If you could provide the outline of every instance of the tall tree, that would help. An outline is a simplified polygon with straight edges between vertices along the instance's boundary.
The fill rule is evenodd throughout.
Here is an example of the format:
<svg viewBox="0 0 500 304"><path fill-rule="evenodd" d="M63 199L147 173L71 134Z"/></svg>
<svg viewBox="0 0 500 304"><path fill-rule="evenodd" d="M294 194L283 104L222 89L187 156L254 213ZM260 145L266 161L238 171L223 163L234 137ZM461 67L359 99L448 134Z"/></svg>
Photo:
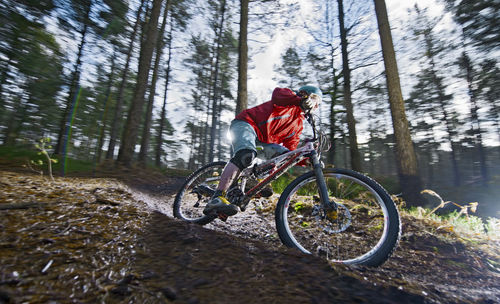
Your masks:
<svg viewBox="0 0 500 304"><path fill-rule="evenodd" d="M464 35L471 40L474 45L486 52L490 52L496 49L497 51L500 47L500 31L498 30L500 26L500 2L497 0L479 0L475 1L467 0L443 0L446 4L446 8L454 14L454 18L463 28Z"/></svg>
<svg viewBox="0 0 500 304"><path fill-rule="evenodd" d="M67 141L68 128L70 128L70 110L75 107L76 97L80 88L80 81L84 50L90 39L91 35L101 36L105 32L102 28L107 28L109 24L115 20L115 15L120 15L124 14L123 7L127 7L122 2L120 5L118 1L106 0L93 0L89 1L83 0L72 0L68 3L64 2L60 4L57 17L58 17L59 25L67 31L71 36L75 31L79 37L79 41L75 59L72 70L69 85L67 98L64 105L64 109L60 121L60 128L55 149L56 154L64 153L63 149L66 145ZM99 20L95 20L95 15L99 16Z"/></svg>
<svg viewBox="0 0 500 304"><path fill-rule="evenodd" d="M153 4L150 17L146 31L145 39L141 46L137 83L135 88L131 106L128 115L124 131L122 136L122 140L118 157L119 162L127 166L131 166L134 151L138 133L138 129L143 112L143 106L145 102L144 96L148 82L153 51L157 40L158 30L158 21L162 5L164 0L153 0Z"/></svg>
<svg viewBox="0 0 500 304"><path fill-rule="evenodd" d="M158 36L155 48L156 51L154 64L153 65L153 69L152 78L149 86L150 90L148 99L146 112L141 139L141 146L138 157L138 160L141 165L145 167L146 163L147 154L149 149L149 144L151 133L151 129L153 112L154 100L156 93L156 84L158 79L160 63L163 52L164 42L164 37L167 20L171 4L171 0L166 0L165 5L161 27Z"/></svg>
<svg viewBox="0 0 500 304"><path fill-rule="evenodd" d="M484 186L486 186L489 179L488 169L486 162L486 153L483 141L483 135L484 131L481 124L481 120L479 116L479 105L477 85L478 80L477 77L478 72L474 69L472 61L465 50L464 50L462 54L457 60L462 72L460 76L464 78L467 82L467 87L470 105L470 109L471 133L473 137L474 145L476 146L479 158L481 177L481 181Z"/></svg>
<svg viewBox="0 0 500 304"><path fill-rule="evenodd" d="M63 84L63 72L62 55L59 46L52 35L46 32L43 28L31 27L25 29L21 37L27 40L16 51L23 52L23 56L17 56L12 66L17 69L16 82L16 88L20 93L10 104L10 110L4 121L8 122L4 133L3 144L14 144L16 139L20 137L20 133L25 132L25 138L35 139L43 135L48 135L56 129L52 122L58 109L57 96Z"/></svg>
<svg viewBox="0 0 500 304"><path fill-rule="evenodd" d="M155 154L155 163L158 168L161 164L161 160L166 152L163 148L163 143L169 143L169 147L173 147L172 142L166 141L163 136L164 134L169 135L173 135L173 129L166 116L167 110L167 94L170 86L172 75L172 59L174 55L174 51L173 38L178 36L177 33L181 33L185 31L188 23L191 17L191 14L188 8L191 2L186 0L178 0L173 2L169 15L168 26L169 24L168 33L166 38L167 60L165 70L165 76L163 98L163 102L157 128Z"/></svg>
<svg viewBox="0 0 500 304"><path fill-rule="evenodd" d="M385 0L374 0L376 16L379 28L379 32L385 68L387 85L395 139L396 141L396 153L397 157L399 178L404 197L407 202L412 205L419 204L421 197L420 193L421 187L421 181L418 171L416 154L414 150L410 132L400 85L399 76L395 53L387 14L387 10Z"/></svg>
<svg viewBox="0 0 500 304"><path fill-rule="evenodd" d="M334 5L335 1L329 0L320 2L324 7L324 18L320 24L322 29L321 31L313 30L308 30L313 37L316 43L310 46L307 59L312 66L314 75L321 86L324 95L323 102L328 105L328 117L327 121L329 137L332 147L326 156L326 163L331 164L336 163L336 156L339 150L337 146L339 134L341 133L342 123L345 119L345 111L344 106L341 101L343 94L340 83L343 75L341 69L337 68L336 60L338 48L338 44L335 38L337 34L335 31Z"/></svg>
<svg viewBox="0 0 500 304"><path fill-rule="evenodd" d="M0 128L3 132L3 144L13 144L21 137L28 139L37 139L41 136L50 136L57 128L52 123L58 110L57 98L64 80L63 73L63 54L54 36L48 32L42 19L54 9L52 0L44 3L28 2L18 3L7 1L0 4L0 57Z"/></svg>
<svg viewBox="0 0 500 304"><path fill-rule="evenodd" d="M249 4L249 0L240 0L240 30L239 35L238 54L238 90L236 108L236 115L248 107L247 77L248 65L248 46L247 42L248 32L248 22Z"/></svg>
<svg viewBox="0 0 500 304"><path fill-rule="evenodd" d="M166 115L167 107L167 95L171 77L171 73L172 69L171 65L172 53L172 27L170 27L169 33L167 41L167 55L168 57L166 65L165 78L165 85L163 97L163 102L160 115L158 131L156 139L155 158L155 164L158 168L161 164L163 152L162 146L164 141L163 136L164 132L167 128L168 121Z"/></svg>
<svg viewBox="0 0 500 304"><path fill-rule="evenodd" d="M458 164L458 141L456 129L457 129L457 119L451 104L454 95L447 94L443 76L438 72L444 69L438 62L439 57L443 55L444 52L449 51L446 47L444 42L436 38L435 33L435 28L440 19L429 19L426 13L426 9L422 10L415 4L416 19L412 24L413 33L421 40L423 47L423 55L427 59L426 66L418 76L419 81L412 96L412 101L418 106L424 107L422 114L427 113L433 115L435 120L433 125L439 125L444 124L446 135L446 139L451 148L451 160L453 171L453 182L455 186L459 186L461 182ZM423 94L425 90L427 94Z"/></svg>
<svg viewBox="0 0 500 304"><path fill-rule="evenodd" d="M106 159L113 159L116 143L119 136L119 132L121 125L124 100L125 87L126 87L134 46L135 41L141 18L140 18L144 4L145 4L146 0L141 0L137 9L136 15L136 19L134 23L130 37L129 44L126 53L126 58L124 67L122 71L121 81L118 90L112 123L110 133L110 137L106 155Z"/></svg>
<svg viewBox="0 0 500 304"><path fill-rule="evenodd" d="M22 36L31 35L35 32L45 29L45 25L42 21L44 16L48 15L54 10L55 6L52 0L42 1L24 1L22 2L10 0L0 1L0 41L2 41L0 47L0 120L4 113L5 99L4 94L6 91L5 86L9 85L14 72L12 68L17 66L18 61L25 53L22 48L33 45L34 39Z"/></svg>
<svg viewBox="0 0 500 304"><path fill-rule="evenodd" d="M191 138L190 142L191 146L190 158L187 165L191 169L198 165L207 161L206 156L207 156L206 149L208 145L208 138L207 133L210 96L210 91L212 87L212 75L211 71L212 63L212 57L211 48L206 39L199 36L192 36L190 44L191 56L184 60L184 64L191 72L192 78L190 79L191 87L195 88L191 90L191 95L188 101L195 114L194 116L190 116L186 128Z"/></svg>
<svg viewBox="0 0 500 304"><path fill-rule="evenodd" d="M354 111L352 102L351 85L351 71L349 66L349 62L348 41L347 37L349 29L345 27L343 0L337 0L338 4L339 18L339 24L341 40L342 59L343 65L342 64L343 86L343 98L346 111L349 134L349 143L352 169L356 171L361 171L361 159L358 147L356 129L356 122L354 116Z"/></svg>
<svg viewBox="0 0 500 304"><path fill-rule="evenodd" d="M218 154L216 150L216 142L222 127L221 119L223 112L228 110L235 111L232 107L228 106L228 101L234 102L234 97L232 96L231 81L233 73L232 66L233 57L237 50L237 42L234 38L231 29L228 25L230 21L226 0L209 1L209 8L213 16L209 21L211 39L206 39L200 35L192 37L191 42L192 54L184 63L191 71L192 77L190 81L192 87L190 103L197 114L189 120L195 125L188 128L193 144L196 148L191 155L189 166L207 162ZM213 41L210 45L209 40Z"/></svg>
<svg viewBox="0 0 500 304"><path fill-rule="evenodd" d="M289 47L282 56L281 59L282 60L281 65L277 66L277 71L281 74L278 79L280 84L292 89L300 86L305 84L305 76L302 69L302 60L295 48Z"/></svg>
<svg viewBox="0 0 500 304"><path fill-rule="evenodd" d="M80 80L83 50L87 41L87 37L91 23L90 14L93 3L92 1L80 1L74 0L70 2L71 10L67 15L66 19L60 17L59 19L62 25L70 30L75 29L80 36L80 39L76 57L71 75L71 79L69 85L69 93L65 103L63 113L60 119L60 127L55 148L55 154L63 154L64 152L65 143L67 140L67 129L70 128L69 121L69 116L70 110L74 105L76 96L79 86ZM76 25L70 24L73 19L76 23Z"/></svg>
<svg viewBox="0 0 500 304"><path fill-rule="evenodd" d="M117 67L117 59L119 56L119 51L123 46L122 41L126 40L123 34L126 30L127 21L126 20L126 16L128 9L128 5L121 1L108 1L108 4L114 7L108 12L102 12L102 15L105 19L110 20L107 26L99 31L103 40L108 42L112 47L113 51L109 53L110 59L110 71L108 74L108 79L104 81L106 84L106 88L104 94L104 100L102 100L102 106L100 110L101 113L99 121L101 122L99 126L100 130L96 148L96 154L94 158L95 166L101 161L106 131L109 121L108 116L113 100L112 96L115 79L115 75ZM104 43L101 47L105 53L110 45ZM103 67L99 66L98 69Z"/></svg>
<svg viewBox="0 0 500 304"><path fill-rule="evenodd" d="M116 48L113 52L111 59L111 66L106 85L106 89L104 95L104 105L102 111L101 125L98 142L96 149L97 151L95 159L96 164L101 162L102 154L102 148L104 144L104 140L107 121L107 117L111 98L111 95L114 78L116 66Z"/></svg>
<svg viewBox="0 0 500 304"><path fill-rule="evenodd" d="M498 102L500 99L500 69L496 60L492 59L485 59L480 65L478 79L478 90L481 98L485 100L489 107L487 117L493 124L496 128L496 132L500 143L500 103Z"/></svg>
<svg viewBox="0 0 500 304"><path fill-rule="evenodd" d="M209 155L209 162L213 162L214 156L216 134L220 112L218 108L218 99L220 95L219 92L220 88L219 83L220 61L223 39L227 7L226 6L226 0L222 0L219 5L219 14L218 27L214 28L216 36L214 63L213 75L212 104L211 108L212 110L212 120L210 132Z"/></svg>

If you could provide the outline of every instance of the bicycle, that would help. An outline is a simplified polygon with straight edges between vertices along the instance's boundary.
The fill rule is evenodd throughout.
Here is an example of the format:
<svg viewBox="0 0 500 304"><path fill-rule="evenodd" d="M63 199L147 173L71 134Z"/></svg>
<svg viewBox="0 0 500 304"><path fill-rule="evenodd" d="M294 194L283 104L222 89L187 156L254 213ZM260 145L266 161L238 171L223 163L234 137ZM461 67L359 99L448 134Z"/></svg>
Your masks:
<svg viewBox="0 0 500 304"><path fill-rule="evenodd" d="M331 262L372 266L380 266L389 258L397 246L401 233L401 221L395 204L386 190L370 177L348 169L330 168L323 168L320 158L320 153L330 148L325 134L316 128L314 117L306 113L306 118L313 130L313 137L305 140L305 144L297 149L275 157L261 163L256 163L242 171L240 177L231 186L227 192L226 197L229 201L239 207L241 211L245 211L251 199L255 197L269 184L298 163L307 158L312 165L312 170L301 175L288 184L280 196L275 211L275 221L278 234L283 244L289 247L296 248L305 253L322 256ZM219 161L208 164L197 170L189 176L175 197L173 208L175 217L189 222L205 225L216 219L219 215L204 215L202 211L214 192L226 162ZM257 185L245 189L249 181ZM223 221L228 217L220 216Z"/></svg>

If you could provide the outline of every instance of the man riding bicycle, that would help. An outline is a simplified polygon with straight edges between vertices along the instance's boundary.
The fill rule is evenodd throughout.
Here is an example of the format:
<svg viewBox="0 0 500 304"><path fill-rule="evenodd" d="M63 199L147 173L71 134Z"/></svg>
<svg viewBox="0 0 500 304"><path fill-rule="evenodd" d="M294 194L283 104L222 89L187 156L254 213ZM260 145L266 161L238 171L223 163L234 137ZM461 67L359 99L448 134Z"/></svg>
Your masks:
<svg viewBox="0 0 500 304"><path fill-rule="evenodd" d="M220 213L230 216L238 213L238 207L227 200L225 195L231 184L238 178L241 171L250 166L257 154L257 144L264 147L264 155L268 158L296 149L299 143L299 137L303 129L304 114L317 108L322 98L322 93L320 89L314 86L303 86L296 92L286 88L274 88L271 100L255 107L243 111L231 122L230 131L232 135L232 157L225 167L221 175L219 184L215 192L203 211L204 214Z"/></svg>

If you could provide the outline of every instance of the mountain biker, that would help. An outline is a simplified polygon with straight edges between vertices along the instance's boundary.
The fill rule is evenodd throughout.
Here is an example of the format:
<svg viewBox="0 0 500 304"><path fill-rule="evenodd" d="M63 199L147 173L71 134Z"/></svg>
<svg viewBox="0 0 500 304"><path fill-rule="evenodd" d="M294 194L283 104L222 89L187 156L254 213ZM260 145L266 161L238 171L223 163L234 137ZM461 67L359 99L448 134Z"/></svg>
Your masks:
<svg viewBox="0 0 500 304"><path fill-rule="evenodd" d="M238 178L241 171L250 166L257 154L256 142L264 148L264 154L268 158L296 149L299 143L299 137L303 129L304 114L318 108L322 98L322 93L320 89L314 86L301 86L297 92L287 88L274 88L271 100L252 108L245 110L238 114L232 122L230 128L232 135L232 144L233 150L232 157L223 170L218 187L203 211L204 214L220 213L230 216L238 213L238 207L227 200L224 195L234 180Z"/></svg>

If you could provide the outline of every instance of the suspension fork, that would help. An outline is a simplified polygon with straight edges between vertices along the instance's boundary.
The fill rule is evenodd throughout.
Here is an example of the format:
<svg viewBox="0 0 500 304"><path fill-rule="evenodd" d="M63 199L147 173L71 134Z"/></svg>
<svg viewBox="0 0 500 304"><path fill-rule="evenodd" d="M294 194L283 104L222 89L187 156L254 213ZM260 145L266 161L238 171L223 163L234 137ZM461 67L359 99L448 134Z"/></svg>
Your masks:
<svg viewBox="0 0 500 304"><path fill-rule="evenodd" d="M322 205L326 210L337 209L337 204L329 199L327 187L321 164L316 150L312 150L310 154L310 158L312 162L313 166L313 170L316 177L316 180Z"/></svg>

